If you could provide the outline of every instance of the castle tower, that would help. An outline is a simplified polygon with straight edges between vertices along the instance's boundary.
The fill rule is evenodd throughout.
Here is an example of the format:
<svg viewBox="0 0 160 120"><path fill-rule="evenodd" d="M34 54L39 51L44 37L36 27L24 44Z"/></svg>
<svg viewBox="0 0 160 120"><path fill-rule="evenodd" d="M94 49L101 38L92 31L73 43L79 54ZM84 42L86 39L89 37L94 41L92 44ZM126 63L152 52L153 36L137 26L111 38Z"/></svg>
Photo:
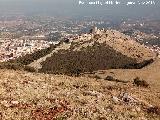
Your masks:
<svg viewBox="0 0 160 120"><path fill-rule="evenodd" d="M98 30L98 28L94 26L90 31L90 33L95 34Z"/></svg>
<svg viewBox="0 0 160 120"><path fill-rule="evenodd" d="M93 29L93 31L91 32L96 33L97 32L98 28L94 26Z"/></svg>

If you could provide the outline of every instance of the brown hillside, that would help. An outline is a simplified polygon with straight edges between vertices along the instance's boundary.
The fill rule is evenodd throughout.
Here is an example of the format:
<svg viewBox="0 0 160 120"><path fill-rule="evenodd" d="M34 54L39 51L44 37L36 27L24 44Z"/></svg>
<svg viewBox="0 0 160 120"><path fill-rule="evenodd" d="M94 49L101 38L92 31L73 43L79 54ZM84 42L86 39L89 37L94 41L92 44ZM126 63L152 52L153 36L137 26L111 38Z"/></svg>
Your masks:
<svg viewBox="0 0 160 120"><path fill-rule="evenodd" d="M41 61L41 68L39 66L39 71L42 72L48 73L69 74L78 74L86 72L92 72L98 70L113 69L117 69L121 68L126 69L139 69L153 62L156 56L156 54L151 51L151 50L140 44L134 41L129 37L117 31L110 30L104 31L106 30L99 30L95 33L85 34L80 35L77 39L71 39L69 43L64 43L61 47L62 48L63 45L68 46L67 49L59 49L58 51L54 52L51 56L46 58L45 61ZM34 66L31 67L33 67L40 63L36 62L34 62Z"/></svg>
<svg viewBox="0 0 160 120"><path fill-rule="evenodd" d="M77 77L73 77L57 75L40 74L36 73L30 73L22 71L4 70L0 70L0 119L4 120L7 119L9 120L16 119L44 120L45 119L49 120L53 119L74 120L72 119L80 120L84 119L97 120L108 119L112 120L116 119L125 120L143 120L141 119L158 120L160 117L160 86L159 82L160 78L160 74L158 70L156 72L147 69L145 70L110 70L103 72L103 77L104 76L112 76L120 81L109 81L102 78L102 76L98 76L101 78ZM148 87L138 86L132 83L136 77L145 80L149 85ZM102 75L100 72L96 75Z"/></svg>

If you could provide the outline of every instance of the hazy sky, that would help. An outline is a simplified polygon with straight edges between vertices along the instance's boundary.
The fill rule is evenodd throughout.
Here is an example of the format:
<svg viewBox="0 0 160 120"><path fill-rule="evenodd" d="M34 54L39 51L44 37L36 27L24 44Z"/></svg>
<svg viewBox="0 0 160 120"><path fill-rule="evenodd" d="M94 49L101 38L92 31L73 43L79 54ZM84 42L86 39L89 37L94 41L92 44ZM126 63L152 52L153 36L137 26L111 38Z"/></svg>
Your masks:
<svg viewBox="0 0 160 120"><path fill-rule="evenodd" d="M111 16L156 16L154 17L160 16L160 6L158 2L156 6L151 5L147 7L140 6L135 5L131 6L104 6L97 6L99 5L94 6L78 5L78 2L79 0L0 0L0 13L2 14L13 13L20 12L18 13L31 14L46 14L59 15L63 15L67 16L69 15L80 16L78 15L84 16L82 15L104 16L110 15ZM122 2L123 1L139 1L137 0L116 0ZM80 0L82 1L97 1L95 0ZM101 1L110 1L108 0L98 0ZM138 0L141 1L148 1L146 0ZM159 0L155 0L156 3Z"/></svg>

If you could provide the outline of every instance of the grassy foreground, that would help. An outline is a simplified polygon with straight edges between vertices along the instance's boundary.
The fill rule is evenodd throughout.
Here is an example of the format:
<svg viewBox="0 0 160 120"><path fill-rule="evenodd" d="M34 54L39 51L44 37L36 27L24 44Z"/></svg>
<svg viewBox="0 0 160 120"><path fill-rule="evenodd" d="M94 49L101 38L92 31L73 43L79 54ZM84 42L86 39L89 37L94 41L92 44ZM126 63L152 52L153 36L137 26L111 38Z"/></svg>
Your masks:
<svg viewBox="0 0 160 120"><path fill-rule="evenodd" d="M0 119L5 120L67 120L65 119L74 120L112 120L116 119L123 120L140 120L144 119L155 120L159 120L160 116L160 110L158 105L160 105L160 90L158 84L151 84L156 81L149 82L148 79L149 87L139 87L133 84L133 79L131 78L136 76L134 72L130 72L131 76L126 78L131 80L127 82L122 82L108 81L103 79L99 79L86 77L72 77L61 75L52 75L46 74L32 73L21 71L8 70L2 69L4 70L0 70ZM121 80L123 77L125 81L126 80L124 76L129 76L128 72L121 71ZM113 70L114 74L119 76L120 72ZM152 79L152 77L149 78Z"/></svg>

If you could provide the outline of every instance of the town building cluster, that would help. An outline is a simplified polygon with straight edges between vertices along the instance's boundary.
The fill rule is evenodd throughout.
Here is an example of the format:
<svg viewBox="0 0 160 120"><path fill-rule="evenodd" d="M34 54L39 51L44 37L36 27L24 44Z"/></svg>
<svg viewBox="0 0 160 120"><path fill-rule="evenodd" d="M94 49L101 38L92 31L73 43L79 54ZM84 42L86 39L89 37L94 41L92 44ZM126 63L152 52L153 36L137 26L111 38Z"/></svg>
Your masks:
<svg viewBox="0 0 160 120"><path fill-rule="evenodd" d="M8 39L2 40L1 38L0 43L1 44L0 51L0 62L2 62L17 58L21 56L23 56L27 54L30 54L36 51L47 48L51 45L49 44L56 44L56 42L50 42L43 40L32 40L26 39L28 40L22 39L10 39L6 40Z"/></svg>

